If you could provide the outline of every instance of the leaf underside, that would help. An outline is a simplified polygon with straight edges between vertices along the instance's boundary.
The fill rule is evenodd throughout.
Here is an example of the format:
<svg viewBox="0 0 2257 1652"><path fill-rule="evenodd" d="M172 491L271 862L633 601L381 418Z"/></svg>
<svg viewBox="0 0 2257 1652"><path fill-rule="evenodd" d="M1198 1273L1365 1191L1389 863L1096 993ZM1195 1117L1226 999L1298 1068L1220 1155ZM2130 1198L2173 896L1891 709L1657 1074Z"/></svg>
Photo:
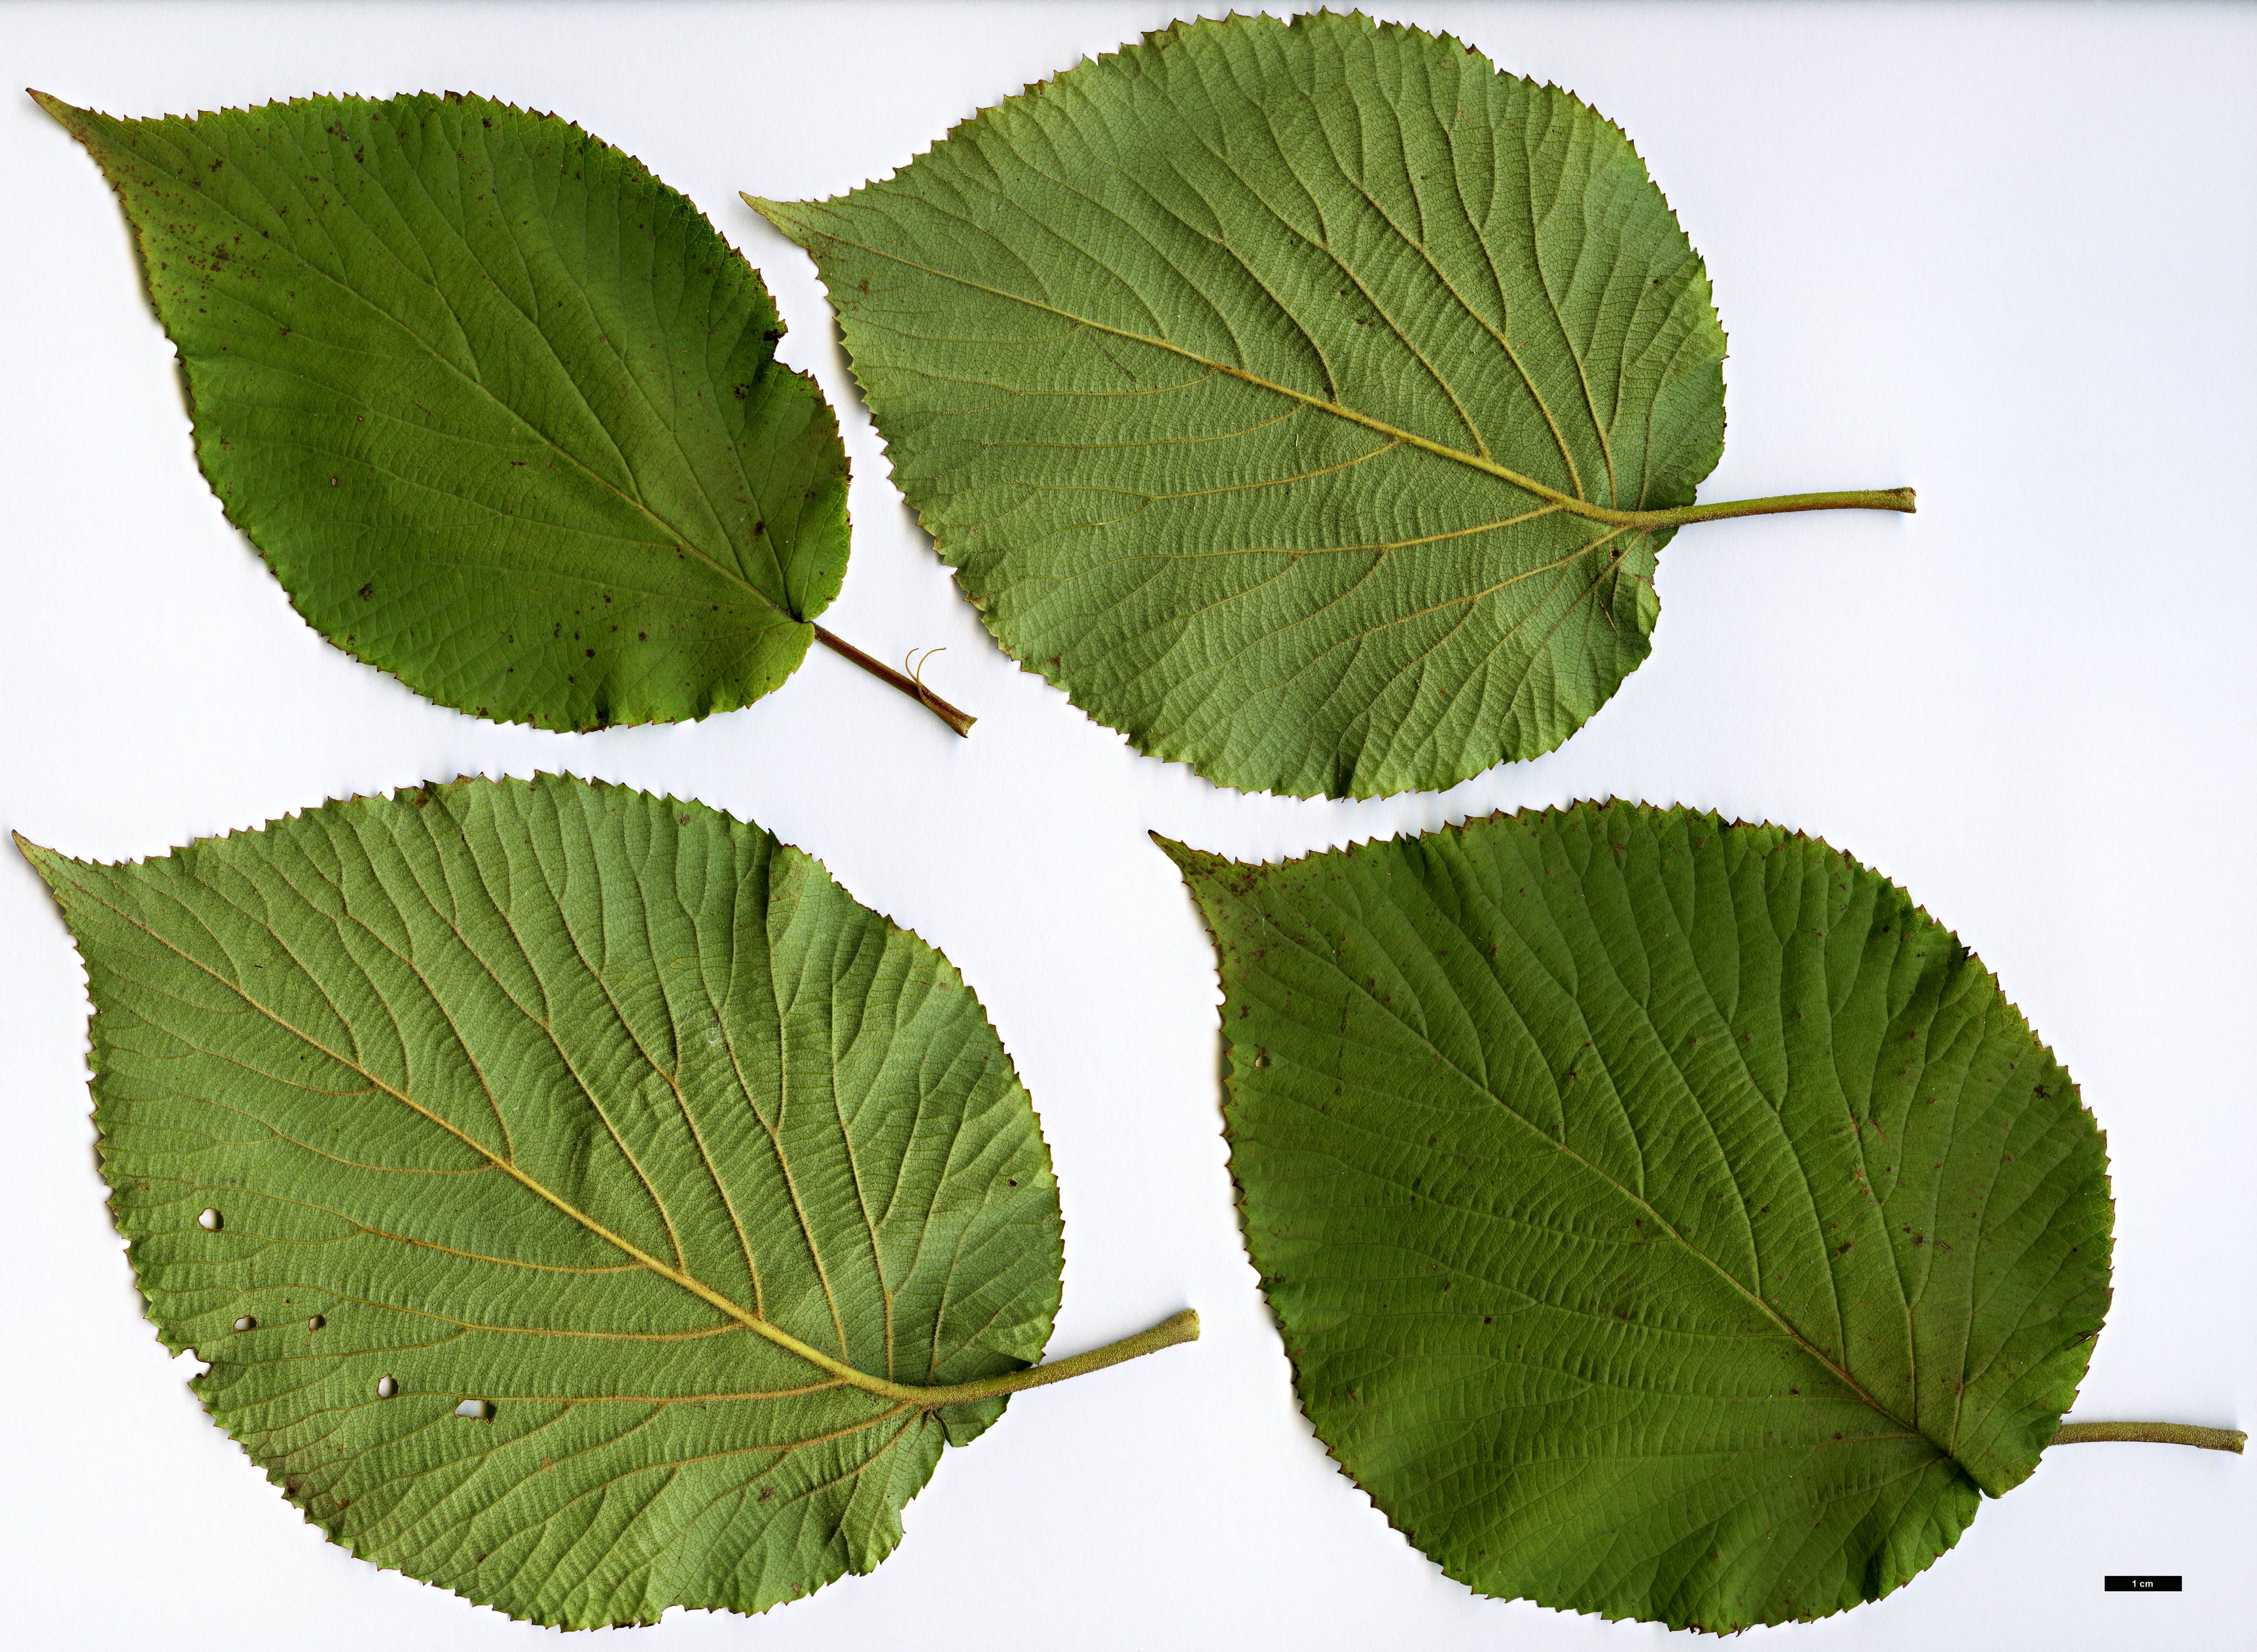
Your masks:
<svg viewBox="0 0 2257 1652"><path fill-rule="evenodd" d="M1348 15L1182 23L987 109L891 177L826 202L752 202L816 259L900 486L1000 643L1142 749L1240 788L1362 796L1451 784L1497 763L1552 750L1592 715L1649 652L1655 556L1668 535L1579 517L1569 502L1637 511L1687 505L1722 454L1723 341L1703 266L1624 134L1565 92L1506 75L1454 40Z"/></svg>
<svg viewBox="0 0 2257 1652"><path fill-rule="evenodd" d="M1294 1364L1302 1404L1331 1451L1411 1542L1480 1592L1717 1632L1827 1614L1894 1590L1955 1543L1978 1505L2026 1479L2072 1400L2108 1303L2112 1218L2103 1138L2067 1075L1977 960L1887 880L1816 840L1688 811L1585 804L1260 866L1172 846L1217 942L1224 994L1228 1130L1246 1237Z"/></svg>
<svg viewBox="0 0 2257 1652"><path fill-rule="evenodd" d="M231 519L260 548L301 613L332 642L432 699L487 717L562 729L697 717L746 704L781 684L799 664L845 569L847 463L833 415L813 381L773 359L783 328L761 280L688 201L632 159L563 121L477 97L314 98L182 119L119 120L34 95L98 161L134 225L148 291L187 378L198 460Z"/></svg>
<svg viewBox="0 0 2257 1652"><path fill-rule="evenodd" d="M97 866L26 847L62 906L88 970L102 1166L148 1310L166 1346L211 1362L195 1387L211 1414L332 1539L360 1556L528 1619L570 1626L653 1620L670 1604L755 1612L882 1560L946 1442L968 1443L1001 1411L1000 1399L930 1411L854 1387L746 1324L754 1316L853 1369L919 1386L1007 1373L1038 1358L1058 1304L1063 1232L1049 1155L1029 1099L975 998L940 954L847 897L810 856L705 807L552 776L529 783L475 781L336 804L135 865Z"/></svg>

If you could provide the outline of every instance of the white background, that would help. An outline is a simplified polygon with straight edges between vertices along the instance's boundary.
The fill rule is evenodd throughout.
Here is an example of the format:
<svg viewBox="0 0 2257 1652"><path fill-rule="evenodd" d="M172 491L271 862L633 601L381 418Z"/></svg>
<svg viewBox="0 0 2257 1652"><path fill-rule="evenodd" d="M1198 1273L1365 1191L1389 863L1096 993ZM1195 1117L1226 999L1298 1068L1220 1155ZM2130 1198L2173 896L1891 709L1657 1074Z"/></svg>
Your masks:
<svg viewBox="0 0 2257 1652"><path fill-rule="evenodd" d="M0 103L0 823L79 856L133 858L339 796L465 773L561 769L704 799L815 851L851 891L945 950L981 996L1041 1108L1069 1223L1062 1353L1197 1305L1202 1342L1022 1399L973 1450L949 1452L885 1565L754 1622L681 1611L637 1637L651 1647L1655 1647L1667 1632L1474 1598L1394 1535L1312 1438L1236 1233L1219 1126L1213 964L1185 893L1146 829L1243 857L1275 857L1511 808L1608 794L1698 804L1822 834L1899 880L1981 954L2074 1072L2109 1136L2118 1211L2115 1305L2075 1415L2249 1423L2256 1415L2249 1030L2257 992L2257 11L2066 6L1528 6L1403 0L1384 14L1461 33L1510 69L1570 87L1630 131L1708 261L1730 338L1730 448L1702 498L1914 484L1919 516L1801 516L1688 528L1663 556L1654 656L1561 752L1433 794L1356 804L1240 796L1132 752L988 643L894 491L808 262L736 199L832 194L893 168L975 109L1167 19L1165 5L0 7L0 81L136 116L323 92L474 89L570 116L685 190L767 275L792 329L782 353L823 379L853 455L853 560L831 625L883 658L939 644L930 680L982 719L970 741L822 650L768 701L704 724L568 737L490 724L434 706L321 641L223 516L195 467L171 351L140 294L122 217L90 161L22 96ZM331 1548L204 1417L141 1317L92 1159L81 974L62 925L21 860L0 851L0 1639L27 1646L519 1647L554 1638ZM2257 1604L2257 1464L2179 1448L2064 1446L1927 1573L1883 1604L1749 1637L1760 1648L2249 1646ZM2183 1596L2103 1595L2104 1571L2183 1572Z"/></svg>

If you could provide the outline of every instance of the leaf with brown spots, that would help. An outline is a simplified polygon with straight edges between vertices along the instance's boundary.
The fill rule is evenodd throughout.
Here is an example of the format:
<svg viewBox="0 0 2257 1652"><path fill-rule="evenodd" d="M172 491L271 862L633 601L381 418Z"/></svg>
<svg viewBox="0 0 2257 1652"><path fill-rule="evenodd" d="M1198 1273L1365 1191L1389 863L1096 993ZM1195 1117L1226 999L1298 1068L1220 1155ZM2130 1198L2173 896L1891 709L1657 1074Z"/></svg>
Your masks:
<svg viewBox="0 0 2257 1652"><path fill-rule="evenodd" d="M774 359L782 327L765 284L695 207L633 159L565 121L477 97L313 98L180 118L121 120L33 94L100 163L132 224L150 297L178 352L189 392L198 460L230 518L264 554L301 614L331 641L442 704L558 730L694 718L745 705L780 686L825 632L813 623L838 593L847 561L847 462L833 414L813 380Z"/></svg>

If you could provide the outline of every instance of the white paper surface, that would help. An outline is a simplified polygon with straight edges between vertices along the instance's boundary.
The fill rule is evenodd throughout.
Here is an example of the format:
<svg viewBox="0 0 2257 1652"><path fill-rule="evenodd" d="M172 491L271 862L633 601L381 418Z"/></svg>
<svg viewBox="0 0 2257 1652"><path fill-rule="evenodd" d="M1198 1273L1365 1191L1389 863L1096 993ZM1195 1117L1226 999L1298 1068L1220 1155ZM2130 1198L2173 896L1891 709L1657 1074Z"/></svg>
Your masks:
<svg viewBox="0 0 2257 1652"><path fill-rule="evenodd" d="M1662 556L1654 655L1565 749L1436 794L1354 804L1241 796L1133 752L991 644L904 510L844 364L811 265L736 199L835 194L896 166L976 109L1169 18L1164 4L0 7L0 82L137 116L324 92L478 91L570 116L689 194L766 274L791 328L782 354L822 378L854 461L853 561L828 625L883 658L936 645L929 681L981 719L970 741L823 651L760 705L703 724L570 737L488 724L433 705L320 640L223 514L195 467L171 349L142 299L122 215L88 159L25 97L0 97L0 824L79 856L134 858L337 797L463 773L564 770L704 799L815 851L850 890L945 950L980 995L1042 1111L1068 1218L1065 1301L1052 1352L1090 1347L1194 1303L1207 1328L1199 1344L1022 1398L974 1449L948 1452L889 1562L754 1622L677 1611L643 1641L671 1647L1632 1648L1668 1634L1472 1597L1392 1532L1312 1439L1237 1235L1220 1128L1213 963L1187 896L1147 829L1242 857L1275 857L1511 808L1609 795L1702 805L1819 833L1899 880L1980 954L2075 1074L2109 1136L2117 1204L2116 1300L2076 1415L2248 1424L2253 1413L2251 1017L2257 997L2257 11L2219 8L1475 5L1430 2L1383 14L1461 34L1509 69L1567 86L1626 128L1707 259L1730 338L1728 453L1702 498L1913 484L1920 514L1799 516L1687 528ZM356 1560L323 1541L203 1415L141 1317L92 1159L81 975L61 921L20 859L0 856L0 1641L27 1647L499 1648L555 1638ZM1882 1604L1748 1637L1762 1648L2239 1647L2257 1634L2257 1465L2185 1449L2062 1447L1930 1571ZM2183 1595L2103 1595L2104 1572L2183 1572Z"/></svg>

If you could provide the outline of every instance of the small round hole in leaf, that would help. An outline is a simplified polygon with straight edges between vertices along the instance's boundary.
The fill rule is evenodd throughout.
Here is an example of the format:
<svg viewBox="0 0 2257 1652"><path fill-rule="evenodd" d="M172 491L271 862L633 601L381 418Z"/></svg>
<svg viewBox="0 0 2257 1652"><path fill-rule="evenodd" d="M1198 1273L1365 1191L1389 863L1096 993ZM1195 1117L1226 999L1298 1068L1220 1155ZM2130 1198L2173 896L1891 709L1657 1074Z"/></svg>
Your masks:
<svg viewBox="0 0 2257 1652"><path fill-rule="evenodd" d="M380 1399L388 1399L394 1396L398 1391L398 1386L394 1377L388 1373L380 1377L377 1384L377 1394Z"/></svg>
<svg viewBox="0 0 2257 1652"><path fill-rule="evenodd" d="M478 1421L492 1421L495 1415L496 1408L492 1401L478 1399L463 1401L456 1408L454 1415L458 1417Z"/></svg>
<svg viewBox="0 0 2257 1652"><path fill-rule="evenodd" d="M258 1322L254 1317L244 1316L238 1317L235 1322L234 1329L238 1332L249 1331L256 1328Z"/></svg>
<svg viewBox="0 0 2257 1652"><path fill-rule="evenodd" d="M206 1232L216 1232L223 1227L223 1217L216 1208L206 1208L198 1218L198 1225Z"/></svg>

